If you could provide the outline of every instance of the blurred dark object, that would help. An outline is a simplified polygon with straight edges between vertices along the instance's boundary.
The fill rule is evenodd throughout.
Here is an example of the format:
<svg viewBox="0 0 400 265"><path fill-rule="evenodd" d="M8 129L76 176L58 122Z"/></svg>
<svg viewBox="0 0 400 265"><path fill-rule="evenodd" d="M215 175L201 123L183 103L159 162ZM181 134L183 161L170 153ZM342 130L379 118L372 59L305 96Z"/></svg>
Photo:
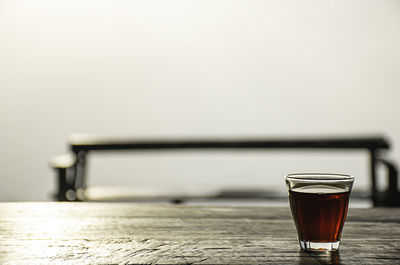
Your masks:
<svg viewBox="0 0 400 265"><path fill-rule="evenodd" d="M73 135L70 139L69 143L70 153L52 158L51 166L57 171L58 179L58 190L55 198L60 201L77 201L88 200L85 196L86 184L86 164L87 156L90 152L103 151L132 150L130 151L189 149L197 150L206 149L210 150L229 149L310 149L367 150L369 154L371 187L369 196L372 201L374 206L400 206L400 195L397 184L398 172L394 164L382 158L383 153L390 148L387 140L381 137L358 138L356 137L351 138L299 139L216 139L164 140L125 139L119 138L107 138L90 135ZM242 191L228 191L215 195L208 195L212 197L232 197L241 198L250 196L269 197L261 192L256 192L244 190ZM388 188L384 191L378 191L377 186L377 172L376 168L379 163L387 168L388 182ZM167 199L172 202L177 203L183 202L191 197L190 195L168 194L161 193L152 197L159 199ZM146 199L150 199L150 197L142 197ZM193 196L197 198L202 196ZM273 195L269 198L275 198Z"/></svg>

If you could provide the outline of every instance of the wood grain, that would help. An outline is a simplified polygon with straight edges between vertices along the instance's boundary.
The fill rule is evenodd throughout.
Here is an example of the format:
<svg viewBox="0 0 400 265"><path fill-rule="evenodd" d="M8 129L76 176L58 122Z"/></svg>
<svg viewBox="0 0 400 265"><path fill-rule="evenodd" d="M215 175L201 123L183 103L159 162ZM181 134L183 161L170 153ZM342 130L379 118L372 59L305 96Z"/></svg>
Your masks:
<svg viewBox="0 0 400 265"><path fill-rule="evenodd" d="M115 203L0 203L0 264L7 264L400 264L400 209L383 208L361 209L350 209L344 229L339 253L314 255L299 250L295 228L288 207L217 207Z"/></svg>

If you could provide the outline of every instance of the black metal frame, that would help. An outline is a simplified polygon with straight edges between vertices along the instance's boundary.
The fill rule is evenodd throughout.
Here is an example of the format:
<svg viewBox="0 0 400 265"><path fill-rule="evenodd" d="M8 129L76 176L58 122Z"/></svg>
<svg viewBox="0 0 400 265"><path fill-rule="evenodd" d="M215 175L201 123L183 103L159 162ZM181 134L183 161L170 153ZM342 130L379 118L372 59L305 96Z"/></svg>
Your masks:
<svg viewBox="0 0 400 265"><path fill-rule="evenodd" d="M388 141L381 137L372 137L362 138L358 137L340 138L287 139L202 139L176 140L172 139L166 140L151 140L112 138L105 138L84 135L82 136L73 136L69 143L69 147L74 155L66 164L55 159L51 166L58 171L58 178L59 184L56 199L60 201L80 201L79 191L86 189L86 163L88 152L99 151L112 151L123 150L138 151L151 150L206 149L210 150L215 149L313 149L364 150L369 152L371 191L371 196L374 206L400 206L400 195L397 184L397 169L393 163L382 158L382 153L390 148ZM377 171L376 167L380 163L388 169L388 189L382 192L377 190Z"/></svg>

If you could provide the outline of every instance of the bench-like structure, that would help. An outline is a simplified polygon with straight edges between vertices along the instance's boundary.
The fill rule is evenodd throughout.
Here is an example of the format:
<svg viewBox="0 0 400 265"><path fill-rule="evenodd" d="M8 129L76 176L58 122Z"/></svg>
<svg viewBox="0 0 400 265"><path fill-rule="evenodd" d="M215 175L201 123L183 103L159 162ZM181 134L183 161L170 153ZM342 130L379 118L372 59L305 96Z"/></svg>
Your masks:
<svg viewBox="0 0 400 265"><path fill-rule="evenodd" d="M86 166L87 155L92 152L103 151L118 151L127 150L136 152L148 150L182 150L186 149L201 150L244 149L256 149L260 150L279 149L295 150L302 149L359 150L368 150L369 158L370 182L370 197L374 206L400 206L400 193L398 190L398 172L396 166L391 162L383 158L384 154L390 147L388 141L382 137L363 137L329 138L296 138L270 139L266 138L260 139L147 139L109 138L92 135L78 135L71 135L68 145L71 151L64 155L54 157L51 162L51 166L57 171L58 183L58 190L54 198L60 201L78 201L85 200L84 191L87 187ZM381 164L387 168L388 188L382 192L377 189L377 164Z"/></svg>

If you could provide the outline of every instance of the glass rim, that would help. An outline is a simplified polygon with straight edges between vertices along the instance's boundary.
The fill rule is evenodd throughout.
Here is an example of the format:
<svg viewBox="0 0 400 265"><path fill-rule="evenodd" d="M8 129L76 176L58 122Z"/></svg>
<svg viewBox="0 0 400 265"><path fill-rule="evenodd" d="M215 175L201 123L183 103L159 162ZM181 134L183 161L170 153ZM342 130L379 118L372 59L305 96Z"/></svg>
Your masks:
<svg viewBox="0 0 400 265"><path fill-rule="evenodd" d="M310 181L319 181L323 182L336 181L354 181L354 177L348 174L328 173L294 173L292 174L288 174L285 176L285 180L289 180Z"/></svg>

